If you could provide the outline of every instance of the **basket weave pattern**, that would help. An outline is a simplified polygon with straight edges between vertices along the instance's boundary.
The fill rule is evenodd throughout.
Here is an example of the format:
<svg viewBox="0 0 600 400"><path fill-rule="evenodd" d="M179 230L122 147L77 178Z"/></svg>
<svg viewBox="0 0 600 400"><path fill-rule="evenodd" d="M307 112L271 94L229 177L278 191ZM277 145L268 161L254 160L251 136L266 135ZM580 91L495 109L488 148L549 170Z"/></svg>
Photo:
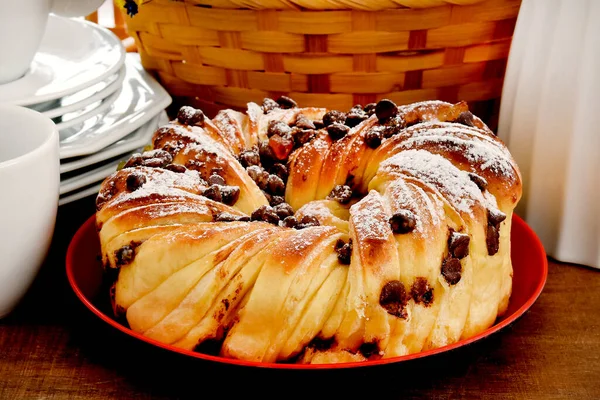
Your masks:
<svg viewBox="0 0 600 400"><path fill-rule="evenodd" d="M214 0L212 6L198 6L199 0L153 0L141 6L138 15L125 18L129 34L134 37L145 68L154 72L176 101L194 105L203 109L210 115L223 108L243 109L249 101L261 102L264 97L275 98L283 94L293 97L300 106L318 106L346 110L357 104L365 104L388 97L399 104L430 99L450 101L466 100L475 111L477 103L498 102L513 31L521 0L489 0L469 5L450 4L419 9L399 7L375 11L352 9L341 10L247 9L218 8Z"/></svg>

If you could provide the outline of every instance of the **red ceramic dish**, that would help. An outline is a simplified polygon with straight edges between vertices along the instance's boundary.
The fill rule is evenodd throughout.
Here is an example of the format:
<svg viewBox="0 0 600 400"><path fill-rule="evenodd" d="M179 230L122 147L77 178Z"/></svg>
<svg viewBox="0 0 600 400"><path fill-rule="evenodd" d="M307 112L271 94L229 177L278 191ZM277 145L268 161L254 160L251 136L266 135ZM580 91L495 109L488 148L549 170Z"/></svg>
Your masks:
<svg viewBox="0 0 600 400"><path fill-rule="evenodd" d="M97 299L102 287L103 268L97 258L100 253L100 247L95 224L95 216L92 216L81 226L74 236L68 248L66 259L66 271L69 282L76 295L88 309L105 322L117 329L135 338L161 348L196 358L235 365L284 369L335 369L370 366L413 360L449 351L480 340L506 327L515 321L531 307L542 291L546 281L548 266L545 252L538 238L531 228L519 216L514 216L511 235L512 244L513 278L513 291L507 311L504 316L498 319L494 325L478 335L447 346L405 356L362 362L308 365L250 362L203 354L177 348L148 338L127 328L102 311Z"/></svg>

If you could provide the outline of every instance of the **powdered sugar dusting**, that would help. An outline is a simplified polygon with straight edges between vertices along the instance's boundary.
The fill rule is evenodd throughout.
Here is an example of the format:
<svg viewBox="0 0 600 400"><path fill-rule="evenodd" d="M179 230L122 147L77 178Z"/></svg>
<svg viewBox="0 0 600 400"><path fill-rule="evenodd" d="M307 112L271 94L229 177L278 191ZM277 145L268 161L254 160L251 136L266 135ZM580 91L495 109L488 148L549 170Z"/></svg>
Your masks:
<svg viewBox="0 0 600 400"><path fill-rule="evenodd" d="M245 142L241 128L243 125L243 121L246 117L245 115L233 110L221 110L212 121L219 131L224 139L229 145L231 149L241 151Z"/></svg>
<svg viewBox="0 0 600 400"><path fill-rule="evenodd" d="M315 167L314 159L325 155L330 147L330 142L328 142L324 136L317 135L312 141L292 153L290 160L292 160L293 170L293 174L305 174L310 170Z"/></svg>
<svg viewBox="0 0 600 400"><path fill-rule="evenodd" d="M200 136L197 130L202 128L187 126L188 125L175 124L171 123L162 128L167 128L171 134L187 138L193 141L200 141Z"/></svg>
<svg viewBox="0 0 600 400"><path fill-rule="evenodd" d="M460 212L473 215L472 211L475 206L484 204L485 200L479 188L471 181L466 173L455 167L452 163L441 156L422 150L407 150L397 154L382 163L380 169L383 171L394 173L394 172L405 173L418 179L440 191L455 208Z"/></svg>
<svg viewBox="0 0 600 400"><path fill-rule="evenodd" d="M411 148L418 147L430 144L435 146L436 149L449 152L459 152L472 164L477 165L483 170L489 170L496 175L509 176L513 173L512 165L501 150L496 147L477 140L466 140L451 135L445 130L442 135L437 135L433 132L428 132L427 135L410 138L402 142L401 147L406 148Z"/></svg>
<svg viewBox="0 0 600 400"><path fill-rule="evenodd" d="M389 218L383 204L382 198L377 191L373 190L357 203L351 206L350 211L351 221L360 240L387 240L391 235L391 229L388 220Z"/></svg>
<svg viewBox="0 0 600 400"><path fill-rule="evenodd" d="M210 214L210 210L207 206L203 204L193 203L169 203L165 204L162 204L158 207L149 211L150 218L158 219L168 217L175 215L179 215L188 213L199 214Z"/></svg>
<svg viewBox="0 0 600 400"><path fill-rule="evenodd" d="M398 107L400 112L400 115L405 114L419 114L420 120L437 120L437 109L441 106L446 106L451 108L452 104L446 102L435 100L428 101L418 102Z"/></svg>
<svg viewBox="0 0 600 400"><path fill-rule="evenodd" d="M219 143L204 135L201 139L196 141L196 143L188 143L181 152L184 156L194 152L198 154L205 154L209 156L218 158L223 157L229 154L227 150Z"/></svg>
<svg viewBox="0 0 600 400"><path fill-rule="evenodd" d="M117 197L113 199L112 204L119 204L130 200L147 198L151 196L175 198L199 198L198 192L204 188L198 171L188 170L184 173L176 173L167 170L143 167L138 167L130 170L133 172L142 173L146 178L146 182L133 192L124 191ZM125 169L124 172L130 169Z"/></svg>

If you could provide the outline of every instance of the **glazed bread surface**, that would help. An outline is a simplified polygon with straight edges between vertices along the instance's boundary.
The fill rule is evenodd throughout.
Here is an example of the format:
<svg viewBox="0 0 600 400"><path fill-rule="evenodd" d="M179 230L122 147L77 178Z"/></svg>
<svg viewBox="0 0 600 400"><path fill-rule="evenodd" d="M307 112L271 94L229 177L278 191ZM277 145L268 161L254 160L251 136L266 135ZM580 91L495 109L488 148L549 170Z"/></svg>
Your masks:
<svg viewBox="0 0 600 400"><path fill-rule="evenodd" d="M346 112L297 106L293 100L284 96L276 101L266 98L262 105L249 103L246 113L225 109L211 119L192 107L183 107L173 121L155 131L151 150L133 155L125 165L105 180L97 197L96 219L104 265L114 279L110 293L115 316L123 318L132 330L172 346L248 361L299 363L340 363L395 357L444 346L483 332L507 309L512 287L510 248L511 216L522 192L521 174L505 145L462 103L431 101L399 106L387 99L363 107L358 105Z"/></svg>

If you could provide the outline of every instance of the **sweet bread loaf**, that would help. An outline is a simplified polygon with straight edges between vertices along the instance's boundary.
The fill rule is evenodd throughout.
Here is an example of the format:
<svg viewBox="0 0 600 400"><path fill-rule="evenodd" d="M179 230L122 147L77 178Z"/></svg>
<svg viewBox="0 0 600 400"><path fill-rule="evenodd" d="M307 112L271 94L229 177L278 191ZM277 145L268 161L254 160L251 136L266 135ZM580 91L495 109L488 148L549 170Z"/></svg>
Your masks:
<svg viewBox="0 0 600 400"><path fill-rule="evenodd" d="M342 112L317 108L300 108L286 96L276 101L266 98L262 105L249 103L246 112L223 110L211 120L199 110L183 106L176 119L155 131L150 151L132 156L122 169L105 179L98 195L96 218L105 269L119 272L111 291L114 313L125 318L132 330L176 347L257 362L334 363L392 357L440 347L474 335L489 327L507 308L512 286L510 250L511 215L522 194L520 171L504 144L462 103L431 101L399 106L388 100Z"/></svg>

